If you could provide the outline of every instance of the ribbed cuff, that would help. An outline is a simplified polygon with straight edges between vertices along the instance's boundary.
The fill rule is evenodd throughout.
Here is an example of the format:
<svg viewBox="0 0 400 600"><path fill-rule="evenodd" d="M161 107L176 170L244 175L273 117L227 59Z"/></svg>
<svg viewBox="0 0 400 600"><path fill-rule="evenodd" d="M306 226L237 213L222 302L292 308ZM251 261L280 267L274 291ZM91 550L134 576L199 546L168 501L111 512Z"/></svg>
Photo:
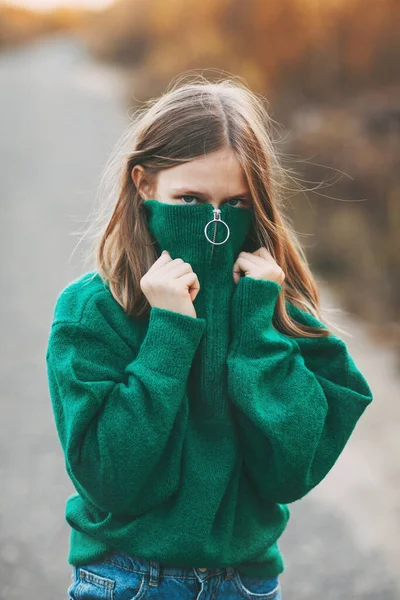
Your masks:
<svg viewBox="0 0 400 600"><path fill-rule="evenodd" d="M177 312L157 307L151 307L148 328L137 358L143 361L153 370L168 376L180 378L189 370L206 325L206 319L194 317Z"/></svg>
<svg viewBox="0 0 400 600"><path fill-rule="evenodd" d="M243 276L238 283L232 299L232 309L231 318L232 332L235 338L237 338L236 347L241 346L252 346L260 336L272 322L276 301L283 288L280 284L272 280L256 279L249 276Z"/></svg>

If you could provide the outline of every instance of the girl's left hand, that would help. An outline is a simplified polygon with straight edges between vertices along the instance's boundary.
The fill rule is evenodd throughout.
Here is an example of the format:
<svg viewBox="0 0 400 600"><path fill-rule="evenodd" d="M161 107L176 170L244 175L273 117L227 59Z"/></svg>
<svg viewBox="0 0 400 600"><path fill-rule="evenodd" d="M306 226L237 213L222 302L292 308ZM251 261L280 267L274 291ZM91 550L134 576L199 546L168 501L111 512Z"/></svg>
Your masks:
<svg viewBox="0 0 400 600"><path fill-rule="evenodd" d="M253 253L246 252L244 251L240 253L233 267L233 277L236 284L237 284L241 277L241 271L243 271L245 276L249 276L256 279L271 280L283 285L285 275L282 269L276 262L268 250L264 247L261 247Z"/></svg>

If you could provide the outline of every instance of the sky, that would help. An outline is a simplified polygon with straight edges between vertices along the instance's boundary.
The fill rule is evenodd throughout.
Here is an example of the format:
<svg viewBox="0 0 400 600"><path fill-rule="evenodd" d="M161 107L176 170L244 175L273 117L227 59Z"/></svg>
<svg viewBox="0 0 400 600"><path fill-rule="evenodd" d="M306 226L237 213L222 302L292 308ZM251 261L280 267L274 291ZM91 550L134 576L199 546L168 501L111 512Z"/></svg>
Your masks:
<svg viewBox="0 0 400 600"><path fill-rule="evenodd" d="M87 8L100 9L112 4L113 0L18 0L12 1L8 0L7 4L25 7L37 10L46 10L56 8L61 6L66 7L82 7Z"/></svg>

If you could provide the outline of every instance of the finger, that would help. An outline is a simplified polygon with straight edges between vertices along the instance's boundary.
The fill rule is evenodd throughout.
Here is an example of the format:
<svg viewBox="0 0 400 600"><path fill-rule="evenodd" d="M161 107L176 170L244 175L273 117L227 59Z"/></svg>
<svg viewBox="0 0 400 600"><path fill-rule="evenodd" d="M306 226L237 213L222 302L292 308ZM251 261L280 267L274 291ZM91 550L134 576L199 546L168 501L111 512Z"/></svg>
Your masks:
<svg viewBox="0 0 400 600"><path fill-rule="evenodd" d="M193 302L199 291L200 287L199 281L197 276L193 271L176 278L182 281L187 285L188 289L192 302Z"/></svg>
<svg viewBox="0 0 400 600"><path fill-rule="evenodd" d="M254 253L254 254L263 258L267 260L274 260L272 255L271 254L268 250L268 249L264 247L259 247Z"/></svg>
<svg viewBox="0 0 400 600"><path fill-rule="evenodd" d="M164 266L163 274L167 274L168 276L176 278L184 274L193 272L190 263L185 262L181 259L175 259L168 264Z"/></svg>
<svg viewBox="0 0 400 600"><path fill-rule="evenodd" d="M160 261L161 263L161 267L159 267L163 269L163 275L166 274L176 276L176 273L178 269L178 274L180 274L179 268L183 268L181 267L185 265L183 259L179 258L172 259L169 254L166 256L169 256L169 260L165 261ZM159 270L161 269L156 269Z"/></svg>
<svg viewBox="0 0 400 600"><path fill-rule="evenodd" d="M266 248L262 247L260 247L256 252L258 256L259 256L270 266L268 267L279 269L279 266L275 259L272 255Z"/></svg>
<svg viewBox="0 0 400 600"><path fill-rule="evenodd" d="M252 270L254 270L255 263L256 262L245 256L239 256L236 261L233 268L233 276L236 284L239 280L243 271L245 275ZM258 267L260 263L256 263Z"/></svg>
<svg viewBox="0 0 400 600"><path fill-rule="evenodd" d="M265 266L265 259L258 256L254 256L253 254L249 253L241 253L238 257L235 264L239 263L239 265L246 265L246 268L249 268L249 266L255 266L260 267Z"/></svg>
<svg viewBox="0 0 400 600"><path fill-rule="evenodd" d="M237 284L241 278L241 271L239 267L237 267L237 269L235 264L233 271L233 277L235 284Z"/></svg>
<svg viewBox="0 0 400 600"><path fill-rule="evenodd" d="M248 259L246 260L252 261L255 265L259 266L263 266L264 261L268 261L270 263L275 263L275 261L269 252L264 248L260 248L253 253L243 252L239 253L238 259L242 257Z"/></svg>
<svg viewBox="0 0 400 600"><path fill-rule="evenodd" d="M148 272L150 272L154 273L167 264L172 261L172 259L168 251L163 251L156 261L153 264L148 270Z"/></svg>
<svg viewBox="0 0 400 600"><path fill-rule="evenodd" d="M261 260L265 260L271 263L275 263L275 260L269 251L264 247L259 247L255 252L251 253L245 253L249 258L252 257L256 260L261 259Z"/></svg>

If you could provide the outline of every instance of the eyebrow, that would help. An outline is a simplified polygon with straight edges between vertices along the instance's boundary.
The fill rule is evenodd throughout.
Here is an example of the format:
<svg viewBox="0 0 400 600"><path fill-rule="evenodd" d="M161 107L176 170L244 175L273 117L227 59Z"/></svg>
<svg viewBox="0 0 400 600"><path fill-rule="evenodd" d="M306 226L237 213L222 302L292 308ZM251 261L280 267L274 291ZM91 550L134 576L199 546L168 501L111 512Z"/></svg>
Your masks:
<svg viewBox="0 0 400 600"><path fill-rule="evenodd" d="M204 198L210 199L210 195L205 192L196 191L185 188L175 188L170 191L175 195L192 195ZM227 200L239 198L245 198L249 200L252 198L250 192L241 192L234 195L223 199Z"/></svg>

